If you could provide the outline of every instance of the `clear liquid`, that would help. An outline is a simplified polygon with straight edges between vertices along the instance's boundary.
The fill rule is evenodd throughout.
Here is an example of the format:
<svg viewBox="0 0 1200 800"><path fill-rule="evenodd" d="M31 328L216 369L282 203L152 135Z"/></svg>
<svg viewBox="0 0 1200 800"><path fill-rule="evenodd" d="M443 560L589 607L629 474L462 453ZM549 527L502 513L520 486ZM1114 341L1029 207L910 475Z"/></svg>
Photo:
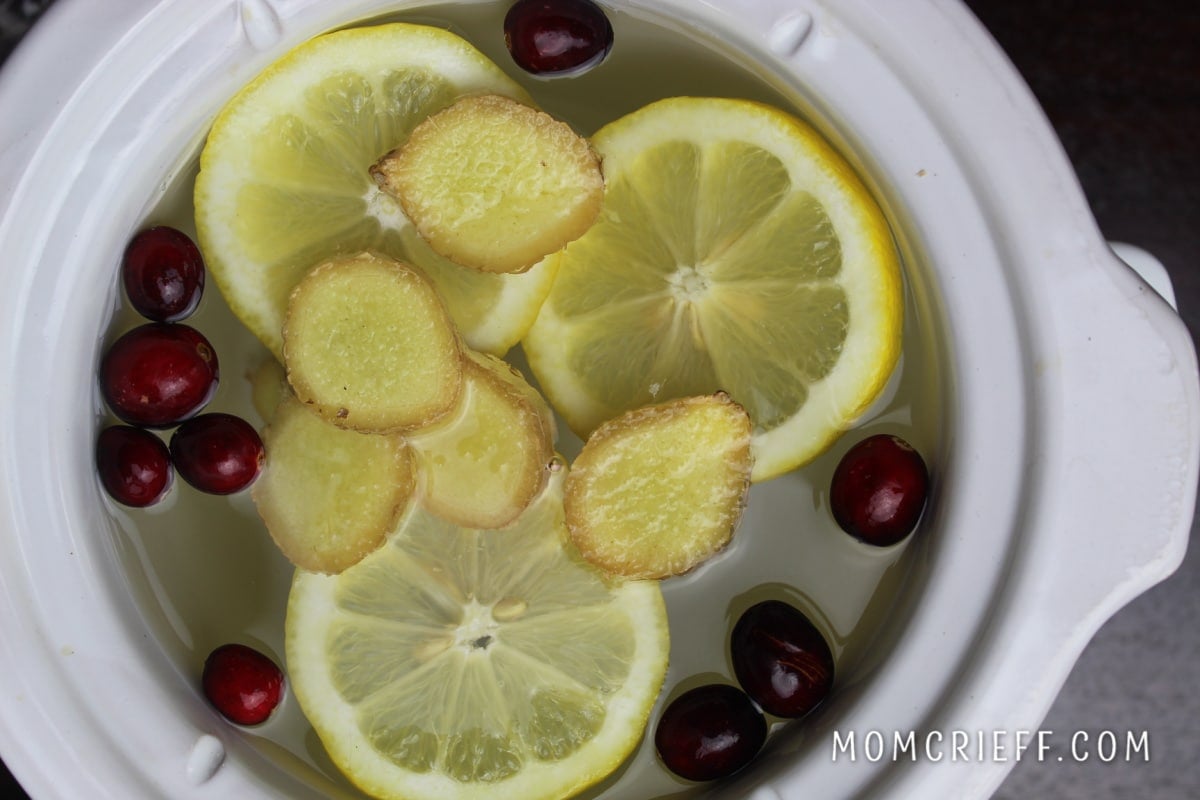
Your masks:
<svg viewBox="0 0 1200 800"><path fill-rule="evenodd" d="M742 610L765 598L785 599L809 615L830 640L837 666L837 686L842 689L867 678L887 654L873 649L912 567L908 543L880 551L857 543L837 530L827 506L827 486L838 459L854 441L876 432L898 433L928 456L940 452L943 390L936 345L914 288L913 256L899 239L909 265L904 358L883 397L854 431L804 469L753 487L747 511L731 548L692 573L663 583L671 624L671 663L665 685L641 748L616 774L582 797L656 798L701 795L706 789L677 780L659 765L653 751L652 728L666 702L691 688L711 681L735 683L727 650L729 632ZM230 498L213 497L177 485L164 503L141 512L111 506L116 543L146 623L183 675L198 676L208 652L233 640L257 647L282 664L284 617L292 570L266 534L246 492ZM587 136L606 123L661 97L692 95L742 97L774 104L805 116L806 102L785 79L755 71L671 24L626 12L612 12L615 47L602 67L572 79L533 80L513 65L505 50L501 25L507 2L435 6L374 21L403 20L445 26L467 38L528 89L539 105ZM260 423L245 376L270 355L234 317L212 285L190 323L210 338L220 358L221 385L210 407ZM295 702L288 699L267 724L244 733L265 757L332 797L360 797L331 762ZM199 151L181 155L181 167L146 224L171 224L194 235L191 195ZM110 327L110 340L141 321L132 310L122 307ZM579 443L564 430L562 448L569 457ZM521 366L519 349L510 359ZM830 709L836 714L837 687Z"/></svg>

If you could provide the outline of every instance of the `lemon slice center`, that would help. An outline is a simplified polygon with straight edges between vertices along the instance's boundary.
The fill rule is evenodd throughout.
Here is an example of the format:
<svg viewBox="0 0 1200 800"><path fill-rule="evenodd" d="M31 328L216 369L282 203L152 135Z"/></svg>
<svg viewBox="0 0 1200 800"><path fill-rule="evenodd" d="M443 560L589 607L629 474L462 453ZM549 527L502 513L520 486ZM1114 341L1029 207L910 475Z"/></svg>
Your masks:
<svg viewBox="0 0 1200 800"><path fill-rule="evenodd" d="M363 197L366 214L375 219L381 228L399 232L411 226L411 222L406 218L399 204L396 200L385 193L372 182Z"/></svg>
<svg viewBox="0 0 1200 800"><path fill-rule="evenodd" d="M496 640L500 625L494 617L490 606L486 606L474 600L470 600L463 610L463 619L455 631L455 645L464 649L468 652L479 651L486 651Z"/></svg>
<svg viewBox="0 0 1200 800"><path fill-rule="evenodd" d="M695 266L681 265L666 278L670 294L677 302L690 304L701 302L708 294L710 282Z"/></svg>
<svg viewBox="0 0 1200 800"><path fill-rule="evenodd" d="M556 291L552 300L563 317L610 331L569 352L568 360L592 395L617 408L737 387L740 401L751 411L757 433L771 429L797 412L808 399L805 387L823 379L836 365L847 331L844 290L836 281L842 266L842 248L828 215L813 195L794 187L782 160L762 148L735 141L716 141L704 145L674 140L641 153L630 172L617 177L608 190L606 214L581 246L567 249L567 261L591 259L595 250L611 250L629 258L611 260L611 274L598 280L594 271L562 277L572 291ZM613 338L622 341L613 351L624 366L614 370L588 369L597 359L597 347L610 348ZM747 186L764 187L760 194L748 194Z"/></svg>

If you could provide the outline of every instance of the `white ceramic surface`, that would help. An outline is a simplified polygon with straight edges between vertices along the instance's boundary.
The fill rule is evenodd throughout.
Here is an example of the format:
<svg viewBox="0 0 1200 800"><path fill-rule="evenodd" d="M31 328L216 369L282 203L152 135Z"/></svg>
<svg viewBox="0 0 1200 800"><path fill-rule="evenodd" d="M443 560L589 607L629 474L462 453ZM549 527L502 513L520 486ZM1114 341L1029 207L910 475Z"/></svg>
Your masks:
<svg viewBox="0 0 1200 800"><path fill-rule="evenodd" d="M1184 327L1165 301L1114 257L1101 238L1051 129L1009 64L966 10L955 3L791 0L615 0L608 6L673 20L696 36L760 66L854 161L877 191L900 234L918 309L938 330L945 420L930 516L901 600L876 647L882 663L867 679L849 686L800 735L782 736L757 766L721 791L760 799L813 797L986 797L1013 763L851 763L830 758L831 731L1034 730L1086 641L1109 614L1175 569L1182 556L1195 500L1200 422L1196 360ZM114 538L96 534L101 503L91 467L98 403L93 379L102 336L115 302L115 259L225 98L285 49L322 30L417 4L393 0L60 0L0 73L0 534L0 752L24 785L37 798L228 798L323 796L304 774L282 771L234 729L216 724L187 676L156 642L128 586Z"/></svg>

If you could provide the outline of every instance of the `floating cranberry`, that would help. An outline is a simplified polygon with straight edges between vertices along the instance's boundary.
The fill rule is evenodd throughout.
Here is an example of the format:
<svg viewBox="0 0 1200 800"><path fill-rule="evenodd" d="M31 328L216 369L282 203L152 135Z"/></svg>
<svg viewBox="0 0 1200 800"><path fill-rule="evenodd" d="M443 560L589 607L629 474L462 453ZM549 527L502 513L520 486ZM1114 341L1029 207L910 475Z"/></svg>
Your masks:
<svg viewBox="0 0 1200 800"><path fill-rule="evenodd" d="M176 469L181 477L195 488L208 493L223 495L234 493L250 485L261 471L264 455L263 443L257 432L248 422L234 415L223 413L208 413L183 422L171 437L170 452Z"/></svg>
<svg viewBox="0 0 1200 800"><path fill-rule="evenodd" d="M894 435L878 434L857 443L842 458L833 475L830 492L831 510L839 526L849 534L869 544L880 546L892 545L906 537L915 527L925 506L929 485L928 473L924 462L918 452L904 440Z"/></svg>
<svg viewBox="0 0 1200 800"><path fill-rule="evenodd" d="M126 426L111 426L101 431L97 439L96 454L97 469L102 484L109 495L118 502L131 507L144 507L154 504L164 496L172 483L172 469L167 446L156 436L143 429Z"/></svg>
<svg viewBox="0 0 1200 800"><path fill-rule="evenodd" d="M126 333L113 344L103 359L100 368L100 385L105 399L116 415L130 424L148 427L169 427L195 415L212 397L218 383L218 363L215 351L205 337L194 329L182 324L148 323Z"/></svg>
<svg viewBox="0 0 1200 800"><path fill-rule="evenodd" d="M688 780L701 781L713 780L733 774L751 762L765 742L767 731L765 719L746 694L735 687L722 684L710 684L693 689L678 697L667 706L659 720L655 734L656 749L665 766L674 773Z"/></svg>
<svg viewBox="0 0 1200 800"><path fill-rule="evenodd" d="M195 243L185 234L171 227L159 226L140 231L131 241L124 254L122 265L123 285L130 302L139 313L152 320L163 322L178 321L190 315L198 306L203 290L205 273L203 260Z"/></svg>
<svg viewBox="0 0 1200 800"><path fill-rule="evenodd" d="M202 688L207 699L226 718L239 725L256 725L265 721L280 702L284 683L283 673L271 659L254 649L240 644L226 644L214 650L206 659L202 676Z"/></svg>
<svg viewBox="0 0 1200 800"><path fill-rule="evenodd" d="M518 0L507 12L504 22L505 42L515 63L531 74L549 76L582 72L600 63L612 48L613 32L610 22L600 7L590 0Z"/></svg>
<svg viewBox="0 0 1200 800"><path fill-rule="evenodd" d="M833 686L834 664L829 646L815 626L798 610L784 602L769 599L753 606L740 617L732 632L730 648L735 675L742 688L766 711L779 717L796 718L806 715L826 698Z"/></svg>

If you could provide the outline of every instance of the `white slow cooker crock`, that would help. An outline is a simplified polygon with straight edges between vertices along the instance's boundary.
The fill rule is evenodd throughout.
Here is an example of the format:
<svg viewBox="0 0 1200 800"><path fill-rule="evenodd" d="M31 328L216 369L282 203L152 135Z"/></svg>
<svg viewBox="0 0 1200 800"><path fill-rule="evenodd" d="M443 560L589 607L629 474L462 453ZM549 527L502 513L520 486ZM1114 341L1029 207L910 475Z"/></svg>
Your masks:
<svg viewBox="0 0 1200 800"><path fill-rule="evenodd" d="M1030 731L1037 727L1089 636L1120 606L1172 572L1182 559L1195 501L1200 430L1200 387L1191 339L1167 302L1114 256L1100 235L1053 133L1012 67L963 5L940 0L612 0L604 6L662 21L771 76L852 159L879 195L900 235L917 307L935 331L945 421L935 463L938 483L909 579L875 648L878 664L868 679L843 688L803 737L774 746L751 770L713 793L757 798L981 798L995 790L1014 760L836 759L829 746L833 732ZM328 789L280 766L206 708L190 674L163 652L129 590L91 466L97 414L94 370L116 295L115 258L230 94L286 49L323 30L422 5L400 0L59 0L0 73L0 702L0 753L33 797L196 798L319 797Z"/></svg>

